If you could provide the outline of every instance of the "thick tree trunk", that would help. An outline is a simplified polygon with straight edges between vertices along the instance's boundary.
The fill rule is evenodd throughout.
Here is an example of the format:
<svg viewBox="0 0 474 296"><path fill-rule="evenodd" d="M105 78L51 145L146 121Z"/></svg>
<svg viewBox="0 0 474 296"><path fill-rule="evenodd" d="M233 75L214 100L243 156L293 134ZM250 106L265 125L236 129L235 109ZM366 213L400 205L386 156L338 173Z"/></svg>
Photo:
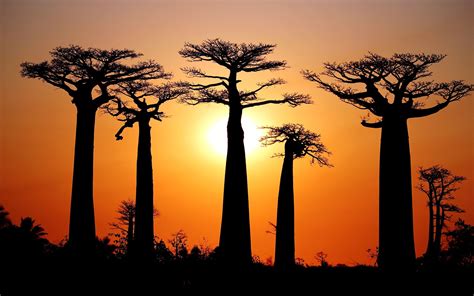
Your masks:
<svg viewBox="0 0 474 296"><path fill-rule="evenodd" d="M139 134L137 160L136 185L136 207L134 247L134 252L137 259L147 261L152 259L153 253L154 229L153 228L153 178L152 165L151 142L151 128L149 124L149 119L139 120Z"/></svg>
<svg viewBox="0 0 474 296"><path fill-rule="evenodd" d="M403 271L410 271L415 269L415 254L413 226L411 170L409 140L407 124L407 120L400 116L386 115L383 119L381 142L380 161L379 190L379 256L378 261L379 265L383 270L392 271L396 270Z"/></svg>
<svg viewBox="0 0 474 296"><path fill-rule="evenodd" d="M283 270L287 270L295 265L295 248L294 225L294 198L293 175L293 152L290 147L291 144L288 141L285 145L285 155L282 169L279 192L278 199L276 232L275 259L275 268Z"/></svg>
<svg viewBox="0 0 474 296"><path fill-rule="evenodd" d="M74 158L72 189L70 214L69 235L69 244L74 254L83 258L89 258L93 256L95 248L95 238L96 240L94 213L93 196L93 165L94 143L94 135L96 108L89 106L77 106L76 136Z"/></svg>
<svg viewBox="0 0 474 296"><path fill-rule="evenodd" d="M428 225L429 230L428 237L428 241L426 253L426 256L430 258L432 257L433 248L434 240L434 218L433 202L431 201L430 200L428 205L429 211L429 227Z"/></svg>
<svg viewBox="0 0 474 296"><path fill-rule="evenodd" d="M231 106L229 112L229 119L227 127L228 145L225 174L222 220L219 245L221 253L225 262L231 266L239 266L244 267L250 265L252 259L251 254L250 222L249 217L248 187L247 183L246 160L244 145L244 133L241 125L242 109L240 106Z"/></svg>

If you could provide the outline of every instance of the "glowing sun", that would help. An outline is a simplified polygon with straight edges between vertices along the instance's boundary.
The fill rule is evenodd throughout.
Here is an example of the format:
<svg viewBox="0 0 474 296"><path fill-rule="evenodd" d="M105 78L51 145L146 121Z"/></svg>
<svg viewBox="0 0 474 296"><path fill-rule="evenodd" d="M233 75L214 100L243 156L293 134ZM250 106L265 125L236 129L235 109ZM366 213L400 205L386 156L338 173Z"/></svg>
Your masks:
<svg viewBox="0 0 474 296"><path fill-rule="evenodd" d="M217 121L213 124L209 130L208 134L208 138L209 144L216 152L222 155L226 155L227 151L227 119L225 118ZM242 120L242 125L244 132L244 138L245 150L247 154L253 152L256 148L260 146L259 139L262 134L262 130L257 127L249 118L243 117Z"/></svg>

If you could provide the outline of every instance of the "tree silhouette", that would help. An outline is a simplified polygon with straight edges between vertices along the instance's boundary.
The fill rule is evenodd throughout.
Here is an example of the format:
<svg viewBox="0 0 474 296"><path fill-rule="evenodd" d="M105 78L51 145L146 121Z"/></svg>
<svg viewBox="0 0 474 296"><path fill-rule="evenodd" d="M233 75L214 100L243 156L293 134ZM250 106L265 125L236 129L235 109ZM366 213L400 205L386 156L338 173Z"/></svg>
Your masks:
<svg viewBox="0 0 474 296"><path fill-rule="evenodd" d="M187 245L188 240L187 236L183 230L180 230L176 233L172 233L172 238L168 240L174 250L175 259L184 259L187 255L188 254Z"/></svg>
<svg viewBox="0 0 474 296"><path fill-rule="evenodd" d="M446 221L449 221L452 216L447 213L459 213L464 211L450 202L455 198L453 193L458 190L458 184L466 179L465 177L453 175L450 171L438 165L425 169L421 168L419 170L419 177L420 183L417 187L419 190L425 193L428 199L429 217L429 231L427 249L425 255L429 260L438 261L441 250L441 246L443 230L446 226Z"/></svg>
<svg viewBox="0 0 474 296"><path fill-rule="evenodd" d="M321 251L317 253L316 252L315 258L319 263L321 267L325 268L329 266L328 262L327 261L328 254L322 251Z"/></svg>
<svg viewBox="0 0 474 296"><path fill-rule="evenodd" d="M6 210L3 205L0 205L0 229L10 226L11 226L11 221L9 217L9 212L7 211Z"/></svg>
<svg viewBox="0 0 474 296"><path fill-rule="evenodd" d="M95 242L95 227L93 201L93 159L95 116L98 108L113 98L109 93L109 88L119 83L167 77L160 65L153 61L142 62L132 65L127 65L122 62L137 58L142 55L131 50L103 50L95 48L89 48L85 49L76 45L66 47L58 47L49 52L53 60L36 63L25 62L21 64L21 76L29 78L36 78L63 90L67 92L76 108L77 112L75 148L69 231L69 244L76 254L87 257L93 255Z"/></svg>
<svg viewBox="0 0 474 296"><path fill-rule="evenodd" d="M268 133L260 139L264 146L272 145L276 143L285 143L285 152L277 155L284 157L279 189L278 202L276 232L275 259L275 267L279 269L287 269L295 266L295 248L294 225L294 199L293 176L293 160L307 156L311 158L311 163L317 163L321 166L330 166L326 157L329 153L321 141L319 135L307 130L301 124L285 124L279 127L266 127Z"/></svg>
<svg viewBox="0 0 474 296"><path fill-rule="evenodd" d="M139 132L137 155L136 184L136 224L134 236L134 248L135 254L138 258L151 260L153 253L154 240L153 219L154 215L153 198L153 178L151 144L151 129L150 122L152 119L161 121L165 114L160 111L161 104L177 99L188 91L184 88L173 83L169 83L158 86L151 85L145 81L122 82L116 90L117 95L122 95L129 99L123 99L117 96L108 104L104 106L108 113L124 123L115 135L117 140L123 140L122 134L125 128L129 128L138 122Z"/></svg>
<svg viewBox="0 0 474 296"><path fill-rule="evenodd" d="M119 244L120 251L129 255L132 253L132 244L133 246L135 224L136 208L135 202L131 200L122 200L116 212L120 215L116 218L118 222L110 223L113 229L117 230L121 232L121 234L115 234L120 238L115 242ZM160 216L158 211L155 207L153 210L153 217Z"/></svg>
<svg viewBox="0 0 474 296"><path fill-rule="evenodd" d="M451 230L446 233L448 244L448 248L447 253L449 262L456 265L461 266L471 267L474 263L474 226L467 224L463 219L458 219L455 223L455 228Z"/></svg>
<svg viewBox="0 0 474 296"><path fill-rule="evenodd" d="M460 100L472 91L473 86L458 80L447 83L438 83L424 79L432 76L429 67L443 60L444 55L412 54L394 54L390 59L372 53L359 60L339 64L333 63L324 63L325 71L319 74L306 70L302 72L305 78L315 83L321 88L337 96L344 102L350 104L359 109L366 110L378 117L379 121L371 122L362 119L362 126L382 129L380 153L379 196L379 266L383 269L414 269L415 257L413 227L410 151L409 144L407 120L431 115L445 108L453 102ZM424 107L424 102L429 97L437 97L443 100L429 107ZM327 76L330 81L324 80L323 76Z"/></svg>
<svg viewBox="0 0 474 296"><path fill-rule="evenodd" d="M111 223L112 228L118 230L123 233L126 237L126 249L125 251L127 255L130 255L133 242L135 221L135 211L136 213L135 203L131 200L122 200L116 212L120 215L117 217L118 223Z"/></svg>
<svg viewBox="0 0 474 296"><path fill-rule="evenodd" d="M198 68L183 68L182 70L190 77L215 80L211 83L198 83L189 85L195 92L184 99L186 103L193 105L204 103L216 103L229 107L229 116L227 128L228 145L225 174L223 208L219 248L224 260L234 265L248 266L252 261L251 248L246 161L244 146L244 133L241 123L242 113L244 109L270 104L288 104L293 107L311 102L308 96L296 93L286 94L280 99L262 99L259 95L260 91L276 85L280 85L286 83L281 79L273 79L259 84L254 90L248 91L239 90L238 85L241 81L238 76L241 73L250 73L268 70L280 70L286 67L286 61L267 61L265 57L273 52L275 45L269 44L250 44L244 43L238 44L216 39L209 39L200 44L186 43L184 47L179 53L190 62L198 62L202 61L215 63L225 69L226 75L217 75L209 74Z"/></svg>
<svg viewBox="0 0 474 296"><path fill-rule="evenodd" d="M45 237L47 233L41 225L35 223L34 219L30 217L21 218L19 226L10 222L2 227L0 227L0 258L2 262L17 262L21 261L26 262L38 259L46 253L46 248L49 244L49 242ZM5 210L4 213L8 213Z"/></svg>

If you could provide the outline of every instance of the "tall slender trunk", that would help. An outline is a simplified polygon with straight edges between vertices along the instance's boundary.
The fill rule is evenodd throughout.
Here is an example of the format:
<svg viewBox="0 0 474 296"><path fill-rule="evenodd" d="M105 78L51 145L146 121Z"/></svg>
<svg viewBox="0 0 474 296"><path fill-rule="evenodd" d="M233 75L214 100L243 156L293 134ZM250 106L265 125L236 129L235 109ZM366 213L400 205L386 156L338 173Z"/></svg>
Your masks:
<svg viewBox="0 0 474 296"><path fill-rule="evenodd" d="M278 199L276 234L275 257L275 267L282 270L290 268L295 265L295 248L294 225L294 198L293 175L293 153L289 139L285 145L285 155L281 175Z"/></svg>
<svg viewBox="0 0 474 296"><path fill-rule="evenodd" d="M411 172L410 153L407 120L397 114L384 116L382 129L380 159L379 193L379 266L384 270L402 270L407 271L414 270L415 266L415 253L413 227Z"/></svg>
<svg viewBox="0 0 474 296"><path fill-rule="evenodd" d="M134 251L137 259L147 261L152 259L153 253L154 229L153 228L153 178L152 165L151 142L151 128L149 124L149 119L147 118L139 120L139 134L137 160L136 185L136 211L135 224Z"/></svg>
<svg viewBox="0 0 474 296"><path fill-rule="evenodd" d="M69 244L74 254L80 257L89 257L93 256L95 248L95 238L96 240L94 213L93 196L93 170L94 136L96 107L88 106L76 106L77 112L76 133L72 187L69 232Z"/></svg>
<svg viewBox="0 0 474 296"><path fill-rule="evenodd" d="M226 163L223 203L222 221L219 246L225 261L231 266L248 266L252 261L251 252L250 223L249 216L248 188L246 166L246 159L244 145L244 133L241 125L242 109L240 105L231 105L229 109L229 119L227 127L228 147Z"/></svg>
<svg viewBox="0 0 474 296"><path fill-rule="evenodd" d="M441 205L438 201L436 204L436 225L434 241L433 248L433 255L435 259L438 259L440 254L441 248L441 242L442 230L444 222L444 211Z"/></svg>
<svg viewBox="0 0 474 296"><path fill-rule="evenodd" d="M429 212L429 223L428 230L429 228L428 238L428 242L427 247L426 254L430 259L432 256L434 240L434 221L435 217L434 216L434 212L433 207L434 205L432 200L430 200L428 204Z"/></svg>

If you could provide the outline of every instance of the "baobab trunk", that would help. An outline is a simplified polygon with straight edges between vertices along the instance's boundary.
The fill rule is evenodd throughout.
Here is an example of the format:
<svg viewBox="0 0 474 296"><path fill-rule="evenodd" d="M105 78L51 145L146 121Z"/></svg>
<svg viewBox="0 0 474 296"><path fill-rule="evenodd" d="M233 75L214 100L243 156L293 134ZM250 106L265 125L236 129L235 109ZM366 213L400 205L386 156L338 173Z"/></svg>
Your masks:
<svg viewBox="0 0 474 296"><path fill-rule="evenodd" d="M77 106L76 137L74 155L74 162L72 188L69 231L69 243L74 255L85 258L93 256L95 247L95 227L93 197L93 166L94 144L94 135L96 108L89 106Z"/></svg>
<svg viewBox="0 0 474 296"><path fill-rule="evenodd" d="M426 255L427 256L430 258L432 257L434 240L434 225L433 221L434 215L433 205L434 207L433 201L430 200L428 205L429 209L429 225L428 242L427 246Z"/></svg>
<svg viewBox="0 0 474 296"><path fill-rule="evenodd" d="M290 268L295 265L295 249L294 226L294 198L293 175L293 153L290 140L285 143L285 155L282 169L279 192L278 199L276 232L275 259L275 267L278 269L285 270Z"/></svg>
<svg viewBox="0 0 474 296"><path fill-rule="evenodd" d="M151 142L151 129L148 118L139 120L139 135L137 161L136 186L136 202L135 233L133 249L137 259L147 261L152 259L153 253L154 229L153 228L153 178L152 165Z"/></svg>
<svg viewBox="0 0 474 296"><path fill-rule="evenodd" d="M401 270L405 271L414 270L415 264L415 257L412 204L411 170L409 140L407 124L407 120L398 114L391 114L383 117L380 158L379 193L379 266L384 270L390 271L397 270Z"/></svg>
<svg viewBox="0 0 474 296"><path fill-rule="evenodd" d="M251 263L251 247L247 177L246 168L246 159L244 145L244 132L241 125L242 109L241 105L231 105L229 109L229 119L227 127L228 147L226 162L224 190L222 220L219 246L225 261L231 266L241 266L245 267Z"/></svg>
<svg viewBox="0 0 474 296"><path fill-rule="evenodd" d="M433 257L436 261L438 259L441 251L441 242L442 230L444 223L445 216L444 211L440 203L438 202L437 201L436 208L436 225L434 242L433 247Z"/></svg>

